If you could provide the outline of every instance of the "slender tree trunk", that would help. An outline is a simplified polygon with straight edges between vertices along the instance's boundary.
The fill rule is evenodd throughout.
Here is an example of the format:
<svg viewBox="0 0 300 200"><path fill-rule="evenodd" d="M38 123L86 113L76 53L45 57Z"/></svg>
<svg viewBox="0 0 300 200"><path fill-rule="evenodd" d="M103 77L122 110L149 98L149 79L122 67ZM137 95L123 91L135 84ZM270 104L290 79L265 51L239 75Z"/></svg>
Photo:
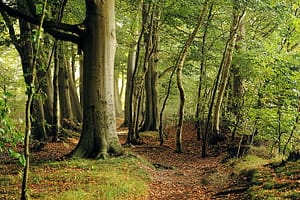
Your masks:
<svg viewBox="0 0 300 200"><path fill-rule="evenodd" d="M70 70L66 62L64 53L63 48L63 42L59 42L58 45L57 52L58 50L57 60L58 58L59 72L58 76L59 80L59 93L60 111L60 115L62 120L64 120L73 121L74 117L73 118L72 106L71 108L72 104L70 97L71 97L70 92L70 88L69 81L71 73L68 71Z"/></svg>
<svg viewBox="0 0 300 200"><path fill-rule="evenodd" d="M31 114L30 107L31 107L33 96L33 88L28 88L27 91L28 94L27 95L26 105L25 116L26 116L25 123L26 128L25 129L24 148L25 165L23 171L22 187L21 192L21 200L25 200L29 199L29 195L27 191L28 190L27 186L29 174L30 162L30 153L29 148L31 129L32 128L31 123L31 118L30 120Z"/></svg>
<svg viewBox="0 0 300 200"><path fill-rule="evenodd" d="M34 94L34 90L36 77L36 67L39 49L41 35L40 35L43 22L45 15L47 0L45 0L43 6L42 15L40 24L39 29L36 36L37 39L35 48L36 50L33 55L32 68L32 70L30 75L32 79L30 83L28 88L27 86L27 92L26 109L25 113L26 117L25 121L26 121L25 133L24 142L24 149L25 165L23 171L23 175L21 191L21 200L25 200L29 199L28 188L27 184L28 182L29 175L30 161L30 155L29 148L31 129L31 106Z"/></svg>
<svg viewBox="0 0 300 200"><path fill-rule="evenodd" d="M232 97L231 100L230 111L234 114L236 119L235 122L234 128L232 132L232 140L234 140L235 134L236 131L239 126L241 126L242 118L242 108L244 100L243 78L241 74L241 70L240 70L242 66L238 64L234 65L232 65L233 85L233 92L232 90L233 98ZM245 50L246 47L244 43L245 35L246 34L245 29L245 25L244 18L243 18L240 23L239 30L238 28L238 33L235 47L236 51L243 50Z"/></svg>
<svg viewBox="0 0 300 200"><path fill-rule="evenodd" d="M83 55L80 55L79 63L80 65L80 78L79 83L80 81L79 86L80 96L79 94L80 98L80 103L82 110L83 108L83 80L84 82L83 78L83 74L84 62L83 64L84 60Z"/></svg>
<svg viewBox="0 0 300 200"><path fill-rule="evenodd" d="M145 80L144 89L145 87L145 119L140 131L158 131L158 120L157 97L156 85L157 77L157 73L158 51L158 45L159 41L158 34L160 14L160 6L156 3L147 5L151 7L149 10L151 12L144 12L144 17L150 18L148 24L147 22L148 27L147 28L148 32L145 32L144 36L146 49L145 53L144 64L144 69L146 69Z"/></svg>
<svg viewBox="0 0 300 200"><path fill-rule="evenodd" d="M202 37L201 54L202 57L200 65L200 69L199 82L198 91L196 108L196 112L195 117L197 121L196 123L197 135L197 140L200 140L201 138L201 131L203 128L203 120L205 119L201 119L200 114L200 113L204 112L204 104L201 99L203 83L203 79L206 73L205 64L206 66L206 40L208 29L209 26L212 19L212 17L213 3L211 3L208 16L207 18L207 22L205 23L204 32Z"/></svg>
<svg viewBox="0 0 300 200"><path fill-rule="evenodd" d="M229 39L227 40L226 47L223 54L222 65L221 63L220 67L222 70L220 85L218 87L218 92L215 106L214 110L213 129L213 135L211 140L212 144L216 144L218 140L218 138L220 134L220 115L221 107L223 99L225 93L225 89L228 81L230 70L233 53L234 48L235 46L238 29L242 20L245 15L245 11L242 11L242 14L239 15L239 10L237 6L238 2L237 0L233 0L234 7L233 10L233 20L231 28L230 33Z"/></svg>
<svg viewBox="0 0 300 200"><path fill-rule="evenodd" d="M278 123L278 129L277 134L278 134L277 138L278 146L278 153L283 153L281 152L282 150L281 146L282 142L282 129L281 131L282 123L282 109L283 101L281 97L278 97L277 102L278 100L277 105L278 103L277 108L278 119L277 117Z"/></svg>
<svg viewBox="0 0 300 200"><path fill-rule="evenodd" d="M182 71L185 60L186 57L189 49L199 29L203 23L207 8L208 4L208 0L206 0L200 13L199 19L194 29L190 35L183 48L179 56L175 66L176 66L177 78L177 85L180 95L180 103L178 111L178 122L176 132L176 148L175 152L181 153L182 151L182 130L184 114L184 109L185 97L184 90L182 82Z"/></svg>
<svg viewBox="0 0 300 200"><path fill-rule="evenodd" d="M297 129L299 121L300 107L300 99L298 96L298 106L296 116L295 121L290 134L283 148L282 153L285 154L286 154L286 152L288 145L291 141L294 136L295 132Z"/></svg>
<svg viewBox="0 0 300 200"><path fill-rule="evenodd" d="M128 132L127 143L130 144L137 143L138 135L136 122L137 114L135 111L137 107L136 102L138 102L138 95L135 95L135 92L139 93L136 81L138 72L138 65L139 61L140 49L142 43L142 39L145 31L145 26L146 24L144 16L142 19L143 21L141 31L137 41L136 58L135 60L133 73L130 80L131 84L131 86L129 89L129 98L128 111L129 115L128 118L129 128Z"/></svg>
<svg viewBox="0 0 300 200"><path fill-rule="evenodd" d="M81 123L83 118L82 107L80 103L77 89L75 79L74 67L72 63L70 64L66 59L66 64L68 75L68 82L70 98L72 113L73 120L74 120L79 123Z"/></svg>
<svg viewBox="0 0 300 200"><path fill-rule="evenodd" d="M58 105L59 107L58 101L59 97L58 93L59 93L58 81L59 67L57 51L57 41L55 41L54 48L54 59L53 84L53 116L52 129L53 141L55 141L58 139L59 127L59 118Z"/></svg>
<svg viewBox="0 0 300 200"><path fill-rule="evenodd" d="M53 98L54 100L53 93L53 83L51 75L51 70L47 69L46 70L43 66L47 64L46 58L45 60L44 57L39 61L38 60L37 71L37 79L38 79L37 83L37 87L40 88L40 94L41 94L46 98L39 100L42 101L43 106L44 118L45 122L48 126L45 127L47 132L47 135L50 135L52 131L51 128L53 120Z"/></svg>
<svg viewBox="0 0 300 200"><path fill-rule="evenodd" d="M127 127L130 125L129 122L130 121L129 119L131 114L129 108L132 103L130 100L132 95L130 91L132 90L133 86L132 84L133 74L135 66L136 55L137 47L136 41L133 41L129 48L128 58L127 65L127 77L125 94L124 115L124 121L123 126Z"/></svg>
<svg viewBox="0 0 300 200"><path fill-rule="evenodd" d="M132 98L134 86L135 73L135 69L137 66L137 62L139 54L139 50L141 42L141 36L138 32L138 30L140 19L139 21L140 16L141 15L137 14L135 18L132 22L134 25L130 26L132 27L131 32L133 33L134 39L130 42L128 56L127 60L126 85L125 93L124 114L124 121L122 126L127 127L129 127L132 120ZM141 8L142 1L139 1L137 7L137 12L138 14L140 12ZM142 30L144 26L142 23Z"/></svg>
<svg viewBox="0 0 300 200"><path fill-rule="evenodd" d="M73 119L74 120L79 123L82 123L83 116L82 109L79 99L77 89L74 81L69 79L70 98L71 99Z"/></svg>
<svg viewBox="0 0 300 200"><path fill-rule="evenodd" d="M168 84L167 92L164 100L162 106L159 116L159 133L160 141L160 145L163 145L164 139L165 133L164 135L163 124L163 115L165 108L167 104L168 99L170 95L172 82L173 77L176 71L176 67L175 65L171 73Z"/></svg>
<svg viewBox="0 0 300 200"><path fill-rule="evenodd" d="M115 81L114 87L115 103L115 115L118 117L122 116L122 106L121 97L119 92L118 81L118 77L119 76L115 77L114 81Z"/></svg>

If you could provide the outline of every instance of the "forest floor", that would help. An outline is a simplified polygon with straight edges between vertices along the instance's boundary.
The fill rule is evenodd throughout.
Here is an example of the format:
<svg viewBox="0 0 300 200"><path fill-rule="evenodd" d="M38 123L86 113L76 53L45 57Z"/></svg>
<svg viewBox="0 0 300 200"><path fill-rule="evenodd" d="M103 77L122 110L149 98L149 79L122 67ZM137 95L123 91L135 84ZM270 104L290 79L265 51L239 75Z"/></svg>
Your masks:
<svg viewBox="0 0 300 200"><path fill-rule="evenodd" d="M118 192L125 188L116 188L117 182L122 186L131 181L136 181L135 185L131 184L134 189L128 189L132 192L130 198L124 197L122 199L166 200L179 199L183 200L220 199L244 200L251 199L269 199L264 197L273 195L274 199L300 199L300 160L294 163L281 163L277 166L263 164L261 168L249 171L243 175L235 169L236 163L232 163L227 149L233 145L229 140L221 145L208 148L208 157L201 158L201 141L196 140L196 131L193 123L185 123L183 130L183 153L174 153L175 147L175 136L176 130L173 126L166 128L167 137L160 147L157 132L144 132L140 134L143 144L126 147L128 151L134 152L137 156L134 160L127 158L123 163L122 158L111 161L118 170L114 174L124 173L124 177L115 177L114 183L102 181L112 178L110 167L100 174L108 174L105 178L93 174L104 170L97 160L85 163L68 161L65 163L60 161L52 163L46 161L57 160L70 152L76 145L78 139L70 138L64 142L47 143L40 151L32 151L31 158L34 165L32 170L35 175L31 179L32 193L36 194L36 199L40 199L45 195L54 194L61 195L55 191L77 190L81 187L84 192L84 199L99 199L98 196L88 196L93 192L88 192L85 185L91 185L96 184L94 189L99 191L99 187L110 185ZM20 168L6 156L0 153L0 199L18 199L9 197L18 193L20 185ZM149 184L147 197L136 196L137 185ZM122 144L126 142L127 128L118 128L118 135ZM146 170L150 175L150 180L139 175ZM146 159L148 164L139 163L139 157ZM121 199L117 196L109 198L105 197L100 199ZM117 123L118 127L123 121L118 118ZM65 177L66 181L61 182L60 177ZM250 165L254 162L250 160L246 165ZM137 175L131 179L127 177ZM252 191L252 198L248 195ZM119 181L124 178L124 183ZM277 198L280 194L283 198ZM19 178L15 180L16 174ZM253 198L253 194L258 198ZM98 185L102 182L103 186Z"/></svg>
<svg viewBox="0 0 300 200"><path fill-rule="evenodd" d="M205 159L201 157L201 141L197 141L196 136L196 132L194 124L190 123L186 123L183 128L183 153L174 153L175 147L175 137L176 129L172 127L166 129L167 137L162 146L160 146L156 132L145 132L140 134L143 144L129 147L130 150L143 157L153 164L154 169L148 169L152 177L148 200L175 200L179 199L183 200L187 199L190 200L197 199L201 200L218 199L235 199L237 200L248 199L246 191L248 188L246 180L233 172L232 168L226 161L229 157L226 150L229 145L225 143L221 146L217 146L208 150L208 155ZM126 141L126 129L119 129L119 136L122 143Z"/></svg>

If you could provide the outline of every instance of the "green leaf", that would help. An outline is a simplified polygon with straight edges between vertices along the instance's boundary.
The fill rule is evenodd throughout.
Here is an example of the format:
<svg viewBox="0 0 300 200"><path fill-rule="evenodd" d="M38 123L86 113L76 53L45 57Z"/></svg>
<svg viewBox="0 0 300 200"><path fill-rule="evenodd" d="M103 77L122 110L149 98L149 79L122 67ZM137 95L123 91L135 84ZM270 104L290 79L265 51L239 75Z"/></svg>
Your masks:
<svg viewBox="0 0 300 200"><path fill-rule="evenodd" d="M0 134L3 135L5 134L5 130L1 128L0 129Z"/></svg>
<svg viewBox="0 0 300 200"><path fill-rule="evenodd" d="M20 154L19 159L20 164L21 163L24 168L26 164L26 160L24 155L22 154Z"/></svg>

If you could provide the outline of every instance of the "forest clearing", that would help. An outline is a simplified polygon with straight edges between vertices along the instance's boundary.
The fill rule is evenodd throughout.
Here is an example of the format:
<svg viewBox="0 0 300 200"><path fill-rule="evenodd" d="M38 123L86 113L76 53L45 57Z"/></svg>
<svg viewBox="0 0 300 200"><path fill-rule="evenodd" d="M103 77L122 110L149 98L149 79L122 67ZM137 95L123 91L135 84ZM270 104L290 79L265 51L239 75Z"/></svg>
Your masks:
<svg viewBox="0 0 300 200"><path fill-rule="evenodd" d="M300 0L189 0L61 0L57 1L41 0L0 0L0 199L18 199L22 200L39 199L194 199L300 199L300 39Z"/></svg>
<svg viewBox="0 0 300 200"><path fill-rule="evenodd" d="M31 199L94 199L109 200L118 199L122 200L137 199L145 200L176 199L233 199L237 200L246 199L300 199L300 159L284 163L279 159L269 159L256 155L252 155L242 160L238 161L230 156L227 150L229 144L225 144L216 150L209 151L209 157L201 159L200 142L195 140L196 132L193 124L189 123L184 126L185 139L184 144L185 150L183 154L174 153L174 128L169 128L169 138L163 146L159 145L157 133L142 133L144 144L128 147L129 154L116 158L111 158L107 160L59 160L75 146L76 140L72 139L64 142L49 143L40 150L32 153L32 177L29 184ZM20 198L20 175L22 168L17 160L12 160L1 154L0 171L0 199L12 200ZM120 141L124 143L126 139L126 129L120 127L119 132Z"/></svg>

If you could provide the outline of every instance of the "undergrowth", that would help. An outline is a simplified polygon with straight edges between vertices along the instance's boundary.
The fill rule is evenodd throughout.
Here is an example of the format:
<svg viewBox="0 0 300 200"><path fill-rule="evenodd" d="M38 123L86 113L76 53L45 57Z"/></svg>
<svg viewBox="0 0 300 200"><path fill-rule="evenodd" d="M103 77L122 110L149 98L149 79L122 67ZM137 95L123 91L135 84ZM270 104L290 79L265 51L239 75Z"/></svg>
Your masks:
<svg viewBox="0 0 300 200"><path fill-rule="evenodd" d="M295 162L285 161L282 157L278 157L271 159L266 159L251 155L249 155L242 159L236 160L234 162L234 170L242 176L246 177L249 182L249 188L247 192L253 200L274 200L289 199L293 200L300 199L300 160Z"/></svg>
<svg viewBox="0 0 300 200"><path fill-rule="evenodd" d="M62 161L49 162L33 163L30 174L29 185L31 199L41 199L50 200L55 199L64 200L83 199L112 200L116 199L120 200L125 199L141 199L147 195L148 186L150 179L145 168L150 166L143 160L138 157L129 155L129 156L120 157L103 160L88 160L78 159ZM17 167L14 171L9 174L2 174L0 177L0 199L19 199L20 194L21 172L21 168Z"/></svg>

